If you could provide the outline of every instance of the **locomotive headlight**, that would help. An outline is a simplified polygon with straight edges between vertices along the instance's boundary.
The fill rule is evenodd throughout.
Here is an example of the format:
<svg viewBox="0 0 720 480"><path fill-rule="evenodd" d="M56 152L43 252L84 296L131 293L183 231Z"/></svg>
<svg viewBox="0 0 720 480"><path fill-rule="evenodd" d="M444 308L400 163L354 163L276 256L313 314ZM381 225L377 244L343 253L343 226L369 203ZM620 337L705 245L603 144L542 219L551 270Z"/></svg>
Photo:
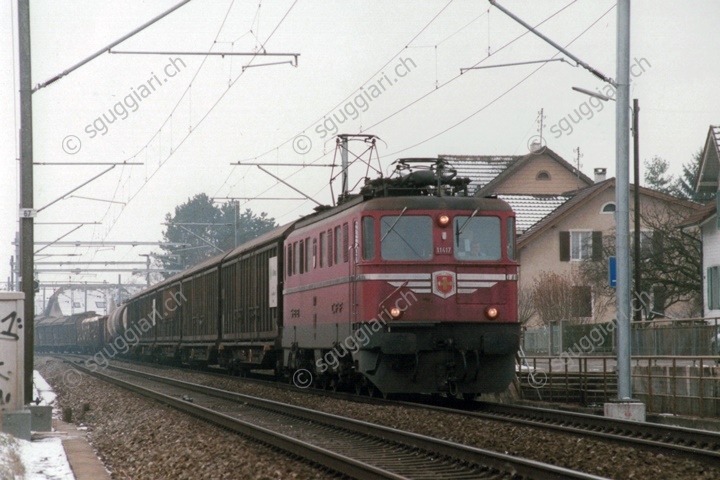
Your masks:
<svg viewBox="0 0 720 480"><path fill-rule="evenodd" d="M390 314L393 319L397 319L401 317L403 312L401 309L397 307L394 307L390 309Z"/></svg>
<svg viewBox="0 0 720 480"><path fill-rule="evenodd" d="M438 215L437 222L440 227L445 227L449 224L450 220L449 216L444 214L443 214L439 216Z"/></svg>
<svg viewBox="0 0 720 480"><path fill-rule="evenodd" d="M497 308L495 307L486 307L485 312L486 316L490 319L494 319L497 318L499 312Z"/></svg>

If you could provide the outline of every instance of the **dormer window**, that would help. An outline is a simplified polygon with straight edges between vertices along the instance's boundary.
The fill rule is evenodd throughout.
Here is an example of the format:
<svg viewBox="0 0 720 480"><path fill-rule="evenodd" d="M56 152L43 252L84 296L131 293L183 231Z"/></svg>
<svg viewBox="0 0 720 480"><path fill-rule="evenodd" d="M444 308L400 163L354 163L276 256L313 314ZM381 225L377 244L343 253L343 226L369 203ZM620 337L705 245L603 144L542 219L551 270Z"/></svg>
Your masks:
<svg viewBox="0 0 720 480"><path fill-rule="evenodd" d="M616 210L616 206L614 202L609 202L605 204L604 204L601 210L601 213L614 213Z"/></svg>
<svg viewBox="0 0 720 480"><path fill-rule="evenodd" d="M546 171L543 170L538 173L536 177L536 180L541 181L547 181L551 180L551 178L550 174Z"/></svg>

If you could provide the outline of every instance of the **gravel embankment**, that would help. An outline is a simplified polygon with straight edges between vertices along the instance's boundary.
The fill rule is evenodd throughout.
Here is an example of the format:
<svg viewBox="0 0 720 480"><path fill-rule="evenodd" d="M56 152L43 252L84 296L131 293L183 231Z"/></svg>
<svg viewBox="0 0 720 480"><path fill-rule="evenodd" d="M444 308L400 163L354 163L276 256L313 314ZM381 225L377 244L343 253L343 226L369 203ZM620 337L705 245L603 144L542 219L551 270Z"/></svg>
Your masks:
<svg viewBox="0 0 720 480"><path fill-rule="evenodd" d="M92 378L84 377L81 384L71 388L63 382L63 374L69 366L58 360L41 357L36 360L36 367L56 392L61 408L72 407L73 422L87 426L89 439L114 479L276 479L330 479L336 477L296 460L280 452L252 442L121 389Z"/></svg>
<svg viewBox="0 0 720 480"><path fill-rule="evenodd" d="M404 407L378 406L342 401L304 394L301 390L291 391L240 382L232 378L225 379L194 372L175 370L161 370L133 365L133 368L224 389L324 411L398 428L491 450L507 453L606 477L621 479L720 479L720 469L679 456L666 455L571 435L454 415ZM130 435L136 439L128 445L133 449L146 449L143 455L130 462L128 456L122 457L124 448L117 446L114 450L123 449L113 458L127 458L119 463L125 471L133 464L137 470L152 459L180 456L171 451L161 455L146 448L148 435L159 444L178 440L178 433L165 433L165 427L177 431L175 425L181 422L203 432L207 437L225 435L222 440L191 442L182 446L188 466L195 459L207 458L208 446L232 441L239 442L241 449L250 450L246 442L179 416L160 407L143 400L140 407L127 407L122 417L104 421L102 428L97 418L101 410L90 401L93 427L91 439L105 459L105 448L112 448L114 444L125 444L117 439ZM280 466L275 477L271 466L263 478L321 478L322 473L303 473L309 468L287 460L276 453L261 455L270 465ZM64 404L72 397L76 406L82 404L83 395L103 398L102 394L87 392L84 383L79 392L63 392L49 379ZM145 414L144 418L156 419L163 414L162 420L148 424L143 434L138 435L133 417L151 409L155 413ZM204 461L208 466L227 462L222 455L215 454L216 461ZM117 409L118 402L110 402L109 409ZM226 478L221 476L204 475L205 478ZM249 458L243 465L255 465ZM141 478L131 475L116 478ZM122 404L136 405L126 399ZM185 426L179 431L188 431L191 427ZM107 392L110 387L99 387Z"/></svg>

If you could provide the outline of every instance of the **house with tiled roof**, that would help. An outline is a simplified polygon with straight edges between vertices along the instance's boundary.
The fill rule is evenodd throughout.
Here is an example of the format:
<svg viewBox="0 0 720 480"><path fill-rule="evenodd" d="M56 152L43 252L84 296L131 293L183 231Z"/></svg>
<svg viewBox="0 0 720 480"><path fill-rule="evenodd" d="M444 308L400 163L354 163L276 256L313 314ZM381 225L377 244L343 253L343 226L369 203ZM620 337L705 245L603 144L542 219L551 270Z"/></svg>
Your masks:
<svg viewBox="0 0 720 480"><path fill-rule="evenodd" d="M717 205L718 198L717 193L720 189L720 126L710 126L701 158L698 174L695 185L695 190L700 193L707 193L716 194L716 199L710 202L704 207L686 219L684 227L697 227L701 228L703 246L702 250L704 306L704 317L720 317L720 224Z"/></svg>
<svg viewBox="0 0 720 480"><path fill-rule="evenodd" d="M552 150L545 146L540 152L517 156L440 155L439 158L447 161L457 170L458 176L471 178L469 190L479 196L506 194L557 194L586 187L593 184L592 180Z"/></svg>
<svg viewBox="0 0 720 480"><path fill-rule="evenodd" d="M578 275L581 262L607 262L606 238L615 234L615 179L611 178L574 192L572 197L520 235L517 240L518 259L520 263L519 288L530 291L543 273L550 272L567 276L575 282L573 288L573 319L581 321L607 321L613 319L615 314L614 302L607 294L607 290L580 283L582 276ZM654 211L680 210L684 216L698 209L698 205L645 188L639 187L640 203L643 216ZM655 253L662 247L661 237L653 238L653 232L644 221L641 225L641 249ZM649 285L642 288L649 294L644 298L650 303L648 307L657 312L663 308L662 285ZM676 311L684 311L688 306L681 303L672 308ZM631 204L630 213L632 226L635 212ZM539 319L534 317L528 325L538 324ZM631 195L635 187L630 185Z"/></svg>
<svg viewBox="0 0 720 480"><path fill-rule="evenodd" d="M510 204L516 213L518 233L522 233L573 196L567 193L587 187L593 184L592 180L548 147L537 152L515 156L461 155L440 155L439 158L449 162L457 172L458 176L470 178L469 191L478 196L496 195Z"/></svg>

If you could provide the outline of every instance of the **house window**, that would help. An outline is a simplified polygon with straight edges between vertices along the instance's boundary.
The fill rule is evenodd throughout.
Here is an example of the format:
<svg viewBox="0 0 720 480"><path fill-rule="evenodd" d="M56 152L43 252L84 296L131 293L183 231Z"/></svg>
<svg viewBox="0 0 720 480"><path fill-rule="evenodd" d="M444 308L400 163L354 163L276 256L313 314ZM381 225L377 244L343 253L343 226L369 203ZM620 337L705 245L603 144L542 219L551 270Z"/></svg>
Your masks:
<svg viewBox="0 0 720 480"><path fill-rule="evenodd" d="M592 294L590 286L572 286L572 296L571 315L574 317L592 317Z"/></svg>
<svg viewBox="0 0 720 480"><path fill-rule="evenodd" d="M660 247L659 243L660 236L653 238L653 231L640 231L640 254L641 258L647 258L653 255L662 253L659 251ZM635 253L635 235L634 230L630 232L632 253Z"/></svg>
<svg viewBox="0 0 720 480"><path fill-rule="evenodd" d="M715 310L720 309L720 266L707 267L706 273L707 293L707 304L709 310Z"/></svg>
<svg viewBox="0 0 720 480"><path fill-rule="evenodd" d="M598 231L591 231L577 230L573 231L560 231L560 261L579 261L590 260L597 261L601 260L603 256L602 245L602 232Z"/></svg>
<svg viewBox="0 0 720 480"><path fill-rule="evenodd" d="M590 259L592 254L592 232L588 231L572 231L570 238L570 252L571 260L577 261Z"/></svg>
<svg viewBox="0 0 720 480"><path fill-rule="evenodd" d="M550 174L546 171L542 170L544 171L537 172L539 173L536 176L536 180L541 181L549 181L552 179L551 178Z"/></svg>
<svg viewBox="0 0 720 480"><path fill-rule="evenodd" d="M614 213L616 210L616 204L613 202L607 202L602 206L601 211L600 213L604 214L609 213Z"/></svg>

